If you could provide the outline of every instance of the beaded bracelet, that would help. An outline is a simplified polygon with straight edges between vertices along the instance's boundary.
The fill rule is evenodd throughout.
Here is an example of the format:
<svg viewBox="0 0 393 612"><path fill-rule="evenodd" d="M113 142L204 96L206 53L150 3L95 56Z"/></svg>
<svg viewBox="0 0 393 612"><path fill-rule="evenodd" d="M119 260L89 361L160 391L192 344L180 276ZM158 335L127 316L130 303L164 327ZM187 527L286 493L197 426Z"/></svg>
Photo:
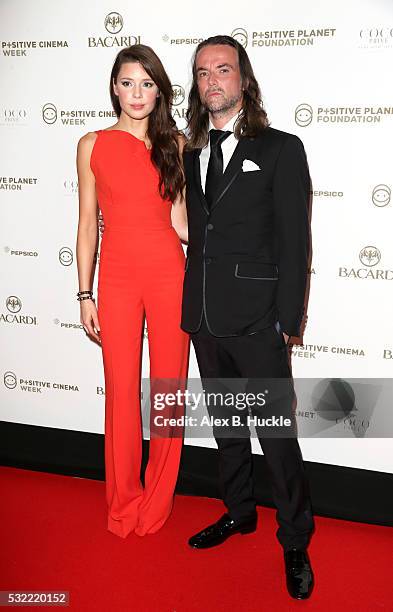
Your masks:
<svg viewBox="0 0 393 612"><path fill-rule="evenodd" d="M92 295L91 296L89 295L84 295L86 296L80 296L76 298L78 299L76 300L81 301L89 299L94 301L94 299Z"/></svg>
<svg viewBox="0 0 393 612"><path fill-rule="evenodd" d="M78 301L82 301L86 299L93 299L93 293L91 290L88 290L84 291L79 291L77 294L77 299Z"/></svg>

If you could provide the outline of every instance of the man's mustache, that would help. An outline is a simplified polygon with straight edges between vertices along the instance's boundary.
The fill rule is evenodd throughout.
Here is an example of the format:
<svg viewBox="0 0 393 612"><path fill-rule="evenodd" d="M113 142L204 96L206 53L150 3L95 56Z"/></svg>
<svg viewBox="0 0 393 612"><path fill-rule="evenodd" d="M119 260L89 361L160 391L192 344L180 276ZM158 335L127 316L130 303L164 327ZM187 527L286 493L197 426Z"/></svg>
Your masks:
<svg viewBox="0 0 393 612"><path fill-rule="evenodd" d="M212 93L224 93L224 91L220 89L208 89L207 91L206 89L205 96L207 96Z"/></svg>

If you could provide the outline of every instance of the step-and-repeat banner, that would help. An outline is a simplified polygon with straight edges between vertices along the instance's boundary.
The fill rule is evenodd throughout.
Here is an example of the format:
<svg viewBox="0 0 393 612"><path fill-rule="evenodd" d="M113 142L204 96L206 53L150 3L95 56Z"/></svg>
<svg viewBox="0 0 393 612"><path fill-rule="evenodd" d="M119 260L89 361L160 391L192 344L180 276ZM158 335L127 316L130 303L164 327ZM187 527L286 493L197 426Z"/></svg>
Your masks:
<svg viewBox="0 0 393 612"><path fill-rule="evenodd" d="M0 381L2 421L103 433L105 388L100 348L87 339L80 324L75 249L78 214L78 187L75 161L77 141L86 132L107 127L115 122L108 93L109 77L113 61L120 48L140 42L152 46L163 61L175 89L173 113L180 128L184 129L192 54L199 41L216 33L231 34L246 48L260 83L272 127L297 134L306 147L313 184L312 228L313 244L307 324L302 345L292 346L293 376L314 381L321 402L341 406L351 396L350 408L331 424L338 436L322 440L320 436L300 439L304 457L308 460L393 472L391 440L367 437L371 422L391 412L391 404L382 379L392 379L393 351L392 289L393 285L392 199L393 175L391 146L393 135L393 4L386 0L314 2L310 0L249 0L223 5L202 0L197 5L178 0L134 5L126 0L87 2L72 0L65 2L3 0L0 7L0 55L2 86L0 109L1 157L0 161L1 237L0 329L2 341ZM315 400L296 407L299 425L318 417ZM190 377L199 377L194 352L190 353ZM143 359L143 375L149 373L146 329ZM191 439L187 443L214 446L213 440Z"/></svg>

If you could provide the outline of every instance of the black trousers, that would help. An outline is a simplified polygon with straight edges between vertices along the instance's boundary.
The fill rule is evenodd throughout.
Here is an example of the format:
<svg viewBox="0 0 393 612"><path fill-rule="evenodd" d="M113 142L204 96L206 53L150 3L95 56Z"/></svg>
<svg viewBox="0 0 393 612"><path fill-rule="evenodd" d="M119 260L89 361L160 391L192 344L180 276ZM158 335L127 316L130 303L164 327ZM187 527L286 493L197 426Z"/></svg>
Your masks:
<svg viewBox="0 0 393 612"><path fill-rule="evenodd" d="M217 378L235 379L242 378L252 381L271 379L277 382L279 378L293 389L287 349L283 336L274 325L254 334L237 337L218 338L210 334L203 319L199 332L191 334L203 385L205 391L217 391ZM296 434L291 433L291 437L283 437L282 431L277 435L264 435L264 428L255 428L267 463L272 489L273 499L277 509L276 517L279 526L276 535L284 550L294 547L306 549L314 527L314 524L308 486L301 453ZM251 443L249 435L222 438L214 427L213 432L218 446L220 483L223 500L232 519L241 520L254 516L256 511L256 503L253 492L252 459ZM279 402L275 405L282 407L288 412L288 402Z"/></svg>

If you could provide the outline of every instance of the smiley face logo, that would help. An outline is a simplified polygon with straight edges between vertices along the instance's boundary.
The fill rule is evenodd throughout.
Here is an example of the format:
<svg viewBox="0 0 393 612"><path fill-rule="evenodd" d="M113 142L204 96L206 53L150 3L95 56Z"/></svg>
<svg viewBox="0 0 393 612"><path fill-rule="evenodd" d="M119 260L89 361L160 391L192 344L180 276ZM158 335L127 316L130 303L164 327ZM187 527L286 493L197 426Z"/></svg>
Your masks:
<svg viewBox="0 0 393 612"><path fill-rule="evenodd" d="M376 186L373 190L372 195L372 201L374 205L378 207L382 207L386 206L390 203L391 199L391 188L385 184L381 184Z"/></svg>
<svg viewBox="0 0 393 612"><path fill-rule="evenodd" d="M247 47L248 41L248 36L247 31L243 28L236 28L231 34L231 35L239 44L245 48Z"/></svg>
<svg viewBox="0 0 393 612"><path fill-rule="evenodd" d="M313 111L311 106L305 103L304 103L297 106L295 110L295 121L298 126L302 127L306 127L311 124L313 116Z"/></svg>
<svg viewBox="0 0 393 612"><path fill-rule="evenodd" d="M22 303L20 299L18 297L14 296L9 296L6 300L6 307L8 311L14 314L19 312L20 311L22 307Z"/></svg>
<svg viewBox="0 0 393 612"><path fill-rule="evenodd" d="M4 385L9 389L15 389L17 385L17 380L16 376L13 372L9 371L8 371L4 373Z"/></svg>
<svg viewBox="0 0 393 612"><path fill-rule="evenodd" d="M359 258L362 264L368 267L372 267L378 264L381 259L381 254L378 248L374 246L366 246L361 250L359 254Z"/></svg>
<svg viewBox="0 0 393 612"><path fill-rule="evenodd" d="M70 266L73 262L73 254L72 250L68 247L62 247L59 252L59 259L60 263L64 266Z"/></svg>
<svg viewBox="0 0 393 612"><path fill-rule="evenodd" d="M43 120L48 124L53 124L56 122L57 118L57 110L54 104L50 103L48 103L43 106L42 110Z"/></svg>

